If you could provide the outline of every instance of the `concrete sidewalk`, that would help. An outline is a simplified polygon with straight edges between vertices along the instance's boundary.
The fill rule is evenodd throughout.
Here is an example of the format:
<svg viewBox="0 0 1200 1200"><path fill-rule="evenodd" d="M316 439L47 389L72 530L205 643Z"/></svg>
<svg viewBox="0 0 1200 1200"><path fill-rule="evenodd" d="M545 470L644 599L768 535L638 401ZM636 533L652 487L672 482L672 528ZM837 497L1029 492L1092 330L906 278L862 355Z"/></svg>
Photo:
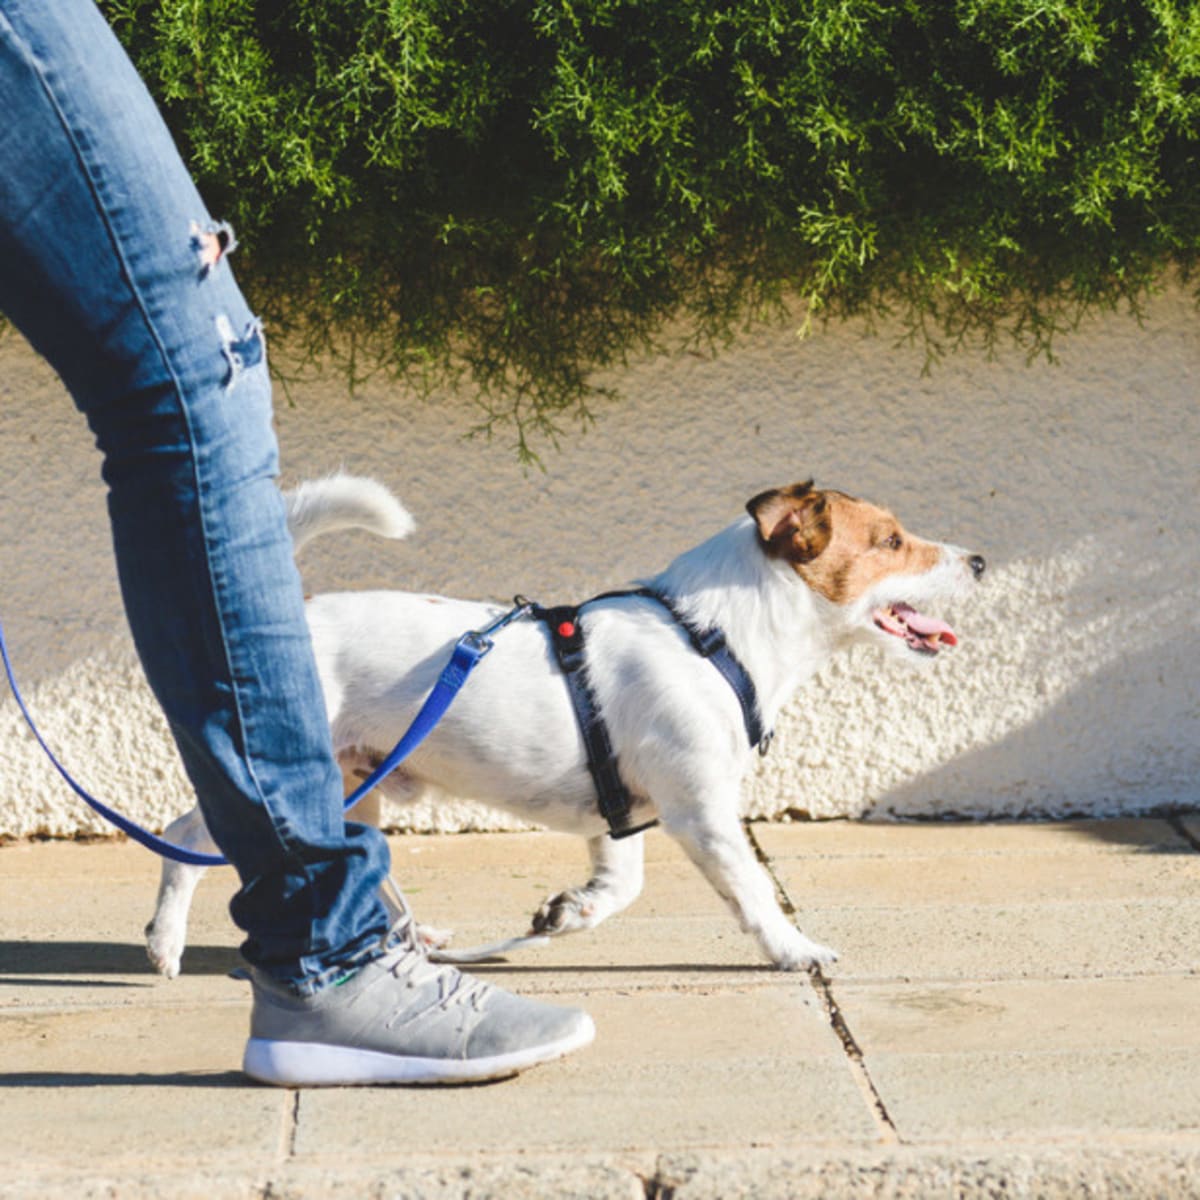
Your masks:
<svg viewBox="0 0 1200 1200"><path fill-rule="evenodd" d="M1200 1195L1200 818L1031 825L751 825L750 832L802 928L843 955L824 978L771 971L697 873L661 833L649 836L646 892L632 910L592 933L562 940L477 972L515 990L583 1003L600 1030L593 1047L509 1081L470 1088L282 1091L252 1085L237 1072L247 1022L248 988L228 977L239 938L224 912L232 876L212 871L198 894L183 977L165 984L151 974L139 938L155 897L157 861L132 845L17 844L0 849L0 1197L352 1197L720 1197ZM455 928L464 946L519 933L545 894L585 877L583 843L545 834L395 838L395 872L422 921Z"/></svg>

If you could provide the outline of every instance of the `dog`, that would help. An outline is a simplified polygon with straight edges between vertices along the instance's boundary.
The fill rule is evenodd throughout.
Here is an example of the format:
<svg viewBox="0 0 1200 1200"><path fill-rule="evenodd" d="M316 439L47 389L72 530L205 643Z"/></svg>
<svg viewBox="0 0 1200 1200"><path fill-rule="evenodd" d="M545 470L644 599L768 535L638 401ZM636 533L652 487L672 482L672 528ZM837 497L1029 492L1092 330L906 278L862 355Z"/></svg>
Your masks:
<svg viewBox="0 0 1200 1200"><path fill-rule="evenodd" d="M959 547L913 537L888 510L809 481L759 492L746 503L746 515L673 561L648 583L698 628L718 628L752 681L765 730L792 696L835 653L862 642L911 662L929 663L958 641L950 625L921 609L969 592L985 572L984 558ZM831 964L837 955L804 935L779 908L771 881L747 841L739 816L739 792L752 752L737 695L662 605L646 595L606 595L584 608L587 681L609 733L637 825L657 818L698 867L771 963L787 971ZM517 620L496 636L494 648L423 745L355 809L355 818L379 824L379 792L408 801L430 789L476 799L533 822L588 838L592 878L549 897L532 918L532 931L548 936L589 929L629 906L643 887L642 836L608 837L577 722L546 628L537 620ZM306 610L339 762L348 781L366 776L407 729L461 634L487 625L504 611L487 603L390 591L323 593L308 600ZM298 552L310 539L353 527L400 539L414 528L411 516L379 482L343 474L302 485L286 495L289 526ZM147 928L149 958L162 975L179 973L191 896L203 869L165 860L155 915ZM172 824L166 834L190 848L215 851L197 808Z"/></svg>

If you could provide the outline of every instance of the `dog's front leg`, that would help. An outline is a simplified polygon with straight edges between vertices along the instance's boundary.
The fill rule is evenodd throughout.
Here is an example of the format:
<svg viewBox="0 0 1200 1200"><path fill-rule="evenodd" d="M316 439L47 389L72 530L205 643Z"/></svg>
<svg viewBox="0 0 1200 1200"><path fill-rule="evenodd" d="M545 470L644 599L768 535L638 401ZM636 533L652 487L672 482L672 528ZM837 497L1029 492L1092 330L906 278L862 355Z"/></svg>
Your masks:
<svg viewBox="0 0 1200 1200"><path fill-rule="evenodd" d="M145 928L148 957L158 972L170 980L180 973L181 958L186 942L189 910L195 890L205 871L204 867L164 859L154 916ZM209 834L198 806L174 821L165 831L164 839L202 853L215 854L219 851Z"/></svg>
<svg viewBox="0 0 1200 1200"><path fill-rule="evenodd" d="M643 880L643 835L638 834L616 841L606 835L591 838L587 841L592 864L592 875L587 885L567 889L547 899L533 916L531 932L539 934L558 934L594 928L606 918L625 909L641 892Z"/></svg>
<svg viewBox="0 0 1200 1200"><path fill-rule="evenodd" d="M736 804L722 805L719 811L706 799L703 808L698 804L685 813L661 813L665 830L676 838L738 919L743 929L755 936L766 956L782 970L795 970L834 963L838 957L834 951L807 938L788 918L779 907L772 882L749 846L736 812Z"/></svg>

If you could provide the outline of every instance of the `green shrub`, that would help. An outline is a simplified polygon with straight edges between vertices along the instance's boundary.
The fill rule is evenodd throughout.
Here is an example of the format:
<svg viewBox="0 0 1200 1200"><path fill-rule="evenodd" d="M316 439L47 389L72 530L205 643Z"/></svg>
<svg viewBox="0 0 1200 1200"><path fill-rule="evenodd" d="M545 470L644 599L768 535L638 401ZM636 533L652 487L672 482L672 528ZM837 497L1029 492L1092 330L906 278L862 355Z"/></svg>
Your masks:
<svg viewBox="0 0 1200 1200"><path fill-rule="evenodd" d="M1171 262L1189 268L1200 237L1200 6L1163 0L745 0L103 0L103 7L158 97L214 212L234 222L241 240L239 272L255 304L315 353L339 344L353 373L380 366L434 384L464 371L494 418L513 416L526 431L586 410L589 375L678 321L700 341L719 344L748 319L897 311L934 354L962 339L1013 334L1034 353L1089 307L1137 302Z"/></svg>

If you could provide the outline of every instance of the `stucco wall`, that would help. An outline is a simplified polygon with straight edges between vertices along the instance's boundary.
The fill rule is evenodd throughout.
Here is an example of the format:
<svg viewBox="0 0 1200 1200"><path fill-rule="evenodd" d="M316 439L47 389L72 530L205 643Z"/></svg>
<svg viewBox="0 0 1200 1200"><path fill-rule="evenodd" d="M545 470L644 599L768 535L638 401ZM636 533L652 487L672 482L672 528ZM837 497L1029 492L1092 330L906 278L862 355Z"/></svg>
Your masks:
<svg viewBox="0 0 1200 1200"><path fill-rule="evenodd" d="M1027 365L1020 352L960 353L923 377L921 352L899 343L896 332L837 325L801 342L790 330L760 330L714 361L686 354L638 363L614 379L624 395L584 437L569 431L542 473L523 474L505 443L462 440L475 417L464 399L424 405L381 382L348 399L336 378L296 388L277 413L286 477L293 480L342 466L379 476L397 489L421 525L411 541L397 546L361 536L309 548L303 566L309 588L395 586L504 598L519 590L545 601L579 599L648 571L738 515L750 494L807 476L892 506L912 530L975 548L990 560L986 586L950 615L963 643L928 671L909 671L862 650L836 663L808 687L802 717L790 717L746 788L746 810L757 815L1117 813L1200 803L1200 417L1194 397L1200 366L1197 316L1187 292L1172 287L1152 303L1144 325L1123 314L1096 318L1060 344L1060 363ZM12 335L0 342L0 613L28 700L60 755L101 796L156 826L192 802L136 664L120 614L96 455L87 432L53 375ZM0 834L23 835L99 830L102 826L54 779L6 699L0 703ZM392 817L427 828L504 823L462 805Z"/></svg>

